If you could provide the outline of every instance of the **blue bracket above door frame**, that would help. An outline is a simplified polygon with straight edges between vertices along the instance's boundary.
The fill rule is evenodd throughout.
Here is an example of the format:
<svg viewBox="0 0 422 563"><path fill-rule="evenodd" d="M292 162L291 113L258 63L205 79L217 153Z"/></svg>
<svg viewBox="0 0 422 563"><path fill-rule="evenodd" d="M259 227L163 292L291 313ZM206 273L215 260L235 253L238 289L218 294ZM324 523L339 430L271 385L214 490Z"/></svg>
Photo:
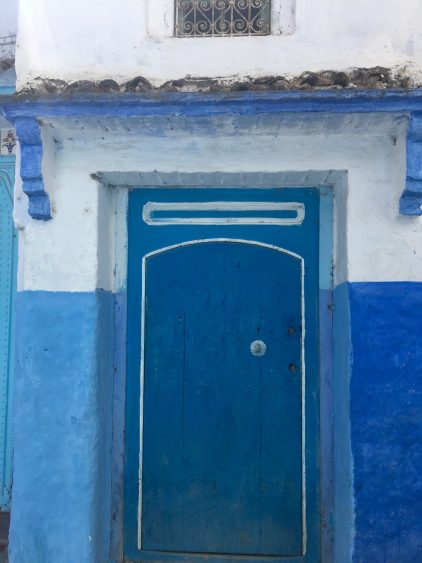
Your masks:
<svg viewBox="0 0 422 563"><path fill-rule="evenodd" d="M407 159L406 187L401 196L400 203L400 213L404 215L421 215L422 193L422 113L411 113L409 120L406 145Z"/></svg>
<svg viewBox="0 0 422 563"><path fill-rule="evenodd" d="M79 118L89 117L116 118L167 116L192 116L256 115L270 113L390 113L406 115L409 119L407 142L407 171L399 206L400 214L411 216L422 216L422 89L404 90L358 90L347 89L332 91L295 91L237 92L205 94L199 93L179 93L125 94L117 95L95 94L55 97L20 99L10 98L3 104L2 111L8 120L16 124L17 134L22 146L21 173L25 191L29 198L29 214L35 219L47 220L51 218L49 197L45 190L41 167L42 147L39 120L58 117Z"/></svg>
<svg viewBox="0 0 422 563"><path fill-rule="evenodd" d="M17 119L15 122L16 133L20 143L21 157L20 173L23 184L23 191L28 196L29 206L28 212L32 218L40 220L47 220L51 219L50 201L49 196L45 189L42 168L42 160L43 150L41 132L40 127L36 119Z"/></svg>

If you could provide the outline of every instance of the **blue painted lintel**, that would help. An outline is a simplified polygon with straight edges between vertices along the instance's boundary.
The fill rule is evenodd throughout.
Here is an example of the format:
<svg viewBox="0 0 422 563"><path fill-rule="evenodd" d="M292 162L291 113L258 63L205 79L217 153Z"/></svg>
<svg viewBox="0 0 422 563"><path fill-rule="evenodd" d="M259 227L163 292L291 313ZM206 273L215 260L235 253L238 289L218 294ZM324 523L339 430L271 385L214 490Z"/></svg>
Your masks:
<svg viewBox="0 0 422 563"><path fill-rule="evenodd" d="M32 218L42 220L49 220L51 217L50 200L45 188L42 173L42 155L43 151L41 133L40 127L35 117L29 118L17 118L15 124L17 136L19 140L21 149L21 159L20 172L23 184L23 190L29 199L29 213Z"/></svg>
<svg viewBox="0 0 422 563"><path fill-rule="evenodd" d="M54 96L22 100L10 98L3 103L3 112L9 120L14 121L18 118L38 116L43 117L86 117L93 116L112 117L181 115L185 116L267 113L282 112L297 113L304 112L361 113L383 112L406 113L422 111L422 89L402 90L375 90L345 89L343 90L323 90L247 92L183 93L179 92L169 93L154 92L149 94L121 94L117 95L97 94L79 94L72 96Z"/></svg>
<svg viewBox="0 0 422 563"><path fill-rule="evenodd" d="M178 93L123 94L117 95L95 94L17 100L10 98L2 107L3 114L16 125L21 144L41 146L37 119L60 117L119 117L164 116L168 115L191 116L257 115L268 113L370 113L401 113L409 116L409 130L407 144L407 171L403 193L400 202L400 213L411 216L421 215L422 191L422 89L402 90L345 90L283 91L253 92ZM24 191L30 196L30 213L33 218L46 220L51 217L49 200L44 188L40 166L40 151L34 149L22 152L22 160L31 159L34 163L23 163L22 168L26 170L31 169L35 175L24 180ZM32 131L38 128L37 142L25 142L26 134L32 139ZM18 121L23 125L18 127Z"/></svg>

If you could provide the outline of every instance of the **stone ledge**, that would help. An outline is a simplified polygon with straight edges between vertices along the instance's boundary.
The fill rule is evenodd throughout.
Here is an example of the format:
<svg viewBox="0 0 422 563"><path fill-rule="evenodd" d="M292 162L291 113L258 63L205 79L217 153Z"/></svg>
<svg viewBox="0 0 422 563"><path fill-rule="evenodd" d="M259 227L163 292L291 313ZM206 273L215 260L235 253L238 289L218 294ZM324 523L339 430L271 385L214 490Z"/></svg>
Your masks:
<svg viewBox="0 0 422 563"><path fill-rule="evenodd" d="M309 90L340 89L380 89L395 88L404 89L422 86L414 82L405 69L394 71L388 68L379 66L371 68L357 68L346 71L325 70L320 72L305 72L296 77L274 76L266 76L255 78L233 79L229 80L188 76L184 78L168 81L158 87L154 87L146 78L139 76L120 84L113 79L106 79L99 81L90 81L84 80L72 82L67 82L59 79L37 78L16 93L15 98L22 99L60 95L67 96L90 93L97 94L139 93L170 92L201 92L205 93L220 92L259 91Z"/></svg>

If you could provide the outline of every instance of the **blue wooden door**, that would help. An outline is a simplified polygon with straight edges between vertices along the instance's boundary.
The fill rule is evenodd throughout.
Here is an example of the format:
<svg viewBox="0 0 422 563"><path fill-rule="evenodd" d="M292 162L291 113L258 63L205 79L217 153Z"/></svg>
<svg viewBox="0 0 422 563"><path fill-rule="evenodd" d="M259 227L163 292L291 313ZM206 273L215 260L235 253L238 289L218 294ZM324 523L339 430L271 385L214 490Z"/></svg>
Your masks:
<svg viewBox="0 0 422 563"><path fill-rule="evenodd" d="M16 292L17 249L17 238L13 220L13 193L15 157L0 157L0 510L10 510L12 479L12 396L13 374L14 299Z"/></svg>
<svg viewBox="0 0 422 563"><path fill-rule="evenodd" d="M319 199L317 190L136 190L130 195L129 246L127 447L125 547L128 558L140 561L213 561L318 561L318 474L317 461L318 429L317 410L318 220Z"/></svg>

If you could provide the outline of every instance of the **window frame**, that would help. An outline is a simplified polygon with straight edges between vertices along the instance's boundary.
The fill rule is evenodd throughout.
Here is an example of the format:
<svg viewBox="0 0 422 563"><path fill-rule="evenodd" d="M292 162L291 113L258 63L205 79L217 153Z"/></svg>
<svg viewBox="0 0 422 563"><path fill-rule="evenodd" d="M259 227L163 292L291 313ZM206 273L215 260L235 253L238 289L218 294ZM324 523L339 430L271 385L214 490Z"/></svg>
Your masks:
<svg viewBox="0 0 422 563"><path fill-rule="evenodd" d="M171 39L178 42L188 40L191 42L196 40L203 41L206 39L215 39L234 40L250 38L256 41L279 35L290 35L294 33L296 28L295 24L296 0L271 0L271 11L270 34L266 35L238 35L216 36L208 36L204 37L200 36L186 37L175 35L175 0L145 0L145 12L146 38L163 41Z"/></svg>
<svg viewBox="0 0 422 563"><path fill-rule="evenodd" d="M254 31L228 32L219 31L215 33L211 32L207 33L187 33L177 32L178 19L180 28L180 21L190 22L186 18L187 14L183 12L182 6L180 6L180 14L178 14L178 9L177 2L181 4L185 1L190 2L191 6L187 11L189 12L191 8L196 12L197 8L192 5L195 0L174 0L175 9L174 30L174 36L181 38L206 37L215 37L222 38L226 37L265 36L271 35L271 26L272 0L259 0L263 3L262 10L265 10L265 32L260 32L258 28L254 27L252 22L257 16L259 19L259 11L250 19L248 17L248 26ZM217 15L214 19L204 13L199 22L206 22L208 19L211 23L210 28L217 23L222 12L216 5ZM230 22L231 26L240 17L246 17L241 6L236 7L236 4L234 7L235 12ZM229 0L225 0L225 5L229 10ZM211 2L214 0L206 0L210 3L210 10L212 10ZM229 21L229 19L224 18L224 21ZM252 4L253 0L248 0ZM202 15L200 10L199 15ZM218 0L213 1L217 3Z"/></svg>

